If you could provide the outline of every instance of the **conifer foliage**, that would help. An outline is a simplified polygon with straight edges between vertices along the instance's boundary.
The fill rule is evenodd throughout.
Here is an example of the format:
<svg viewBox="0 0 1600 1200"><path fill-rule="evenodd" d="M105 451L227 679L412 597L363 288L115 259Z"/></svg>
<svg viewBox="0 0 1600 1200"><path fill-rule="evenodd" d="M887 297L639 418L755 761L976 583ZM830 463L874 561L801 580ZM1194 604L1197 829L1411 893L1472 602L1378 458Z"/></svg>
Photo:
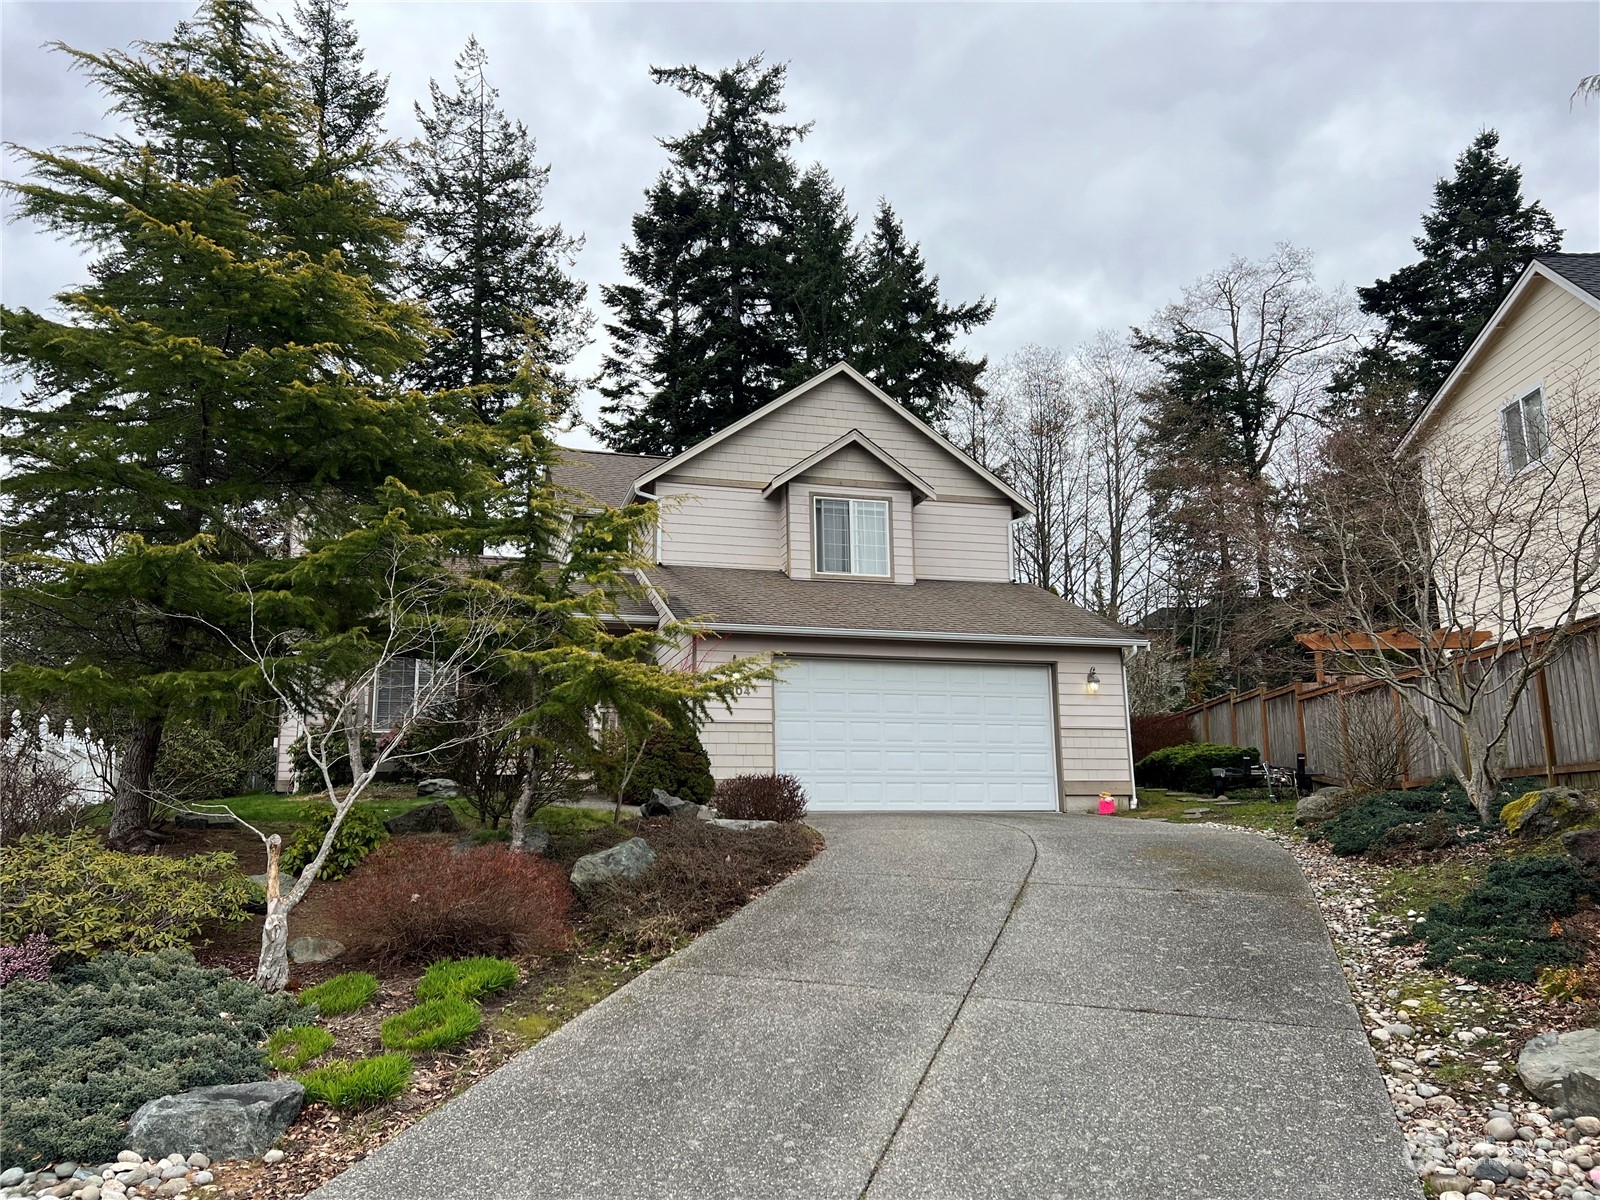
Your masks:
<svg viewBox="0 0 1600 1200"><path fill-rule="evenodd" d="M336 159L368 150L383 139L382 119L386 108L388 77L366 68L354 23L346 14L349 0L296 0L293 23L285 22L281 29L287 45L290 74L316 111L315 144L323 156Z"/></svg>

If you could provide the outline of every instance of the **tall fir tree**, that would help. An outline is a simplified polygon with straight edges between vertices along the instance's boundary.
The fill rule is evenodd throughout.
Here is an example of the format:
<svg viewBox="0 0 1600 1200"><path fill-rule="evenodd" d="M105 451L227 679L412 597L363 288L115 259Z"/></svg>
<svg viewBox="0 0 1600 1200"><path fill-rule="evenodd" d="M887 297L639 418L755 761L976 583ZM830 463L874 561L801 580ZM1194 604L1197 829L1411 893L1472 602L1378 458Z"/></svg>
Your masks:
<svg viewBox="0 0 1600 1200"><path fill-rule="evenodd" d="M623 248L623 266L634 283L601 288L615 319L606 326L612 342L602 368L602 435L615 450L674 454L771 400L790 373L795 357L782 299L790 262L786 231L796 172L790 151L810 127L783 122L785 65L766 66L759 55L713 75L693 66L652 70L652 78L703 104L706 121L681 137L662 140L671 163L646 194L646 207L633 219L633 242Z"/></svg>
<svg viewBox="0 0 1600 1200"><path fill-rule="evenodd" d="M374 277L393 261L404 234L354 160L332 173L317 139L317 113L247 0L210 0L171 39L126 52L65 51L110 99L127 127L74 150L21 150L32 178L7 185L19 214L92 250L91 282L56 295L62 317L0 307L3 362L21 384L20 400L4 410L5 497L12 553L25 561L21 587L7 595L11 616L65 633L38 642L61 652L5 663L4 690L86 713L122 712L132 723L117 782L110 833L116 844L133 843L149 821L154 763L168 718L239 694L238 666L200 618L217 615L234 565L286 553L290 542L338 520L395 475L427 488L451 478L425 406L382 384L422 352L426 314L385 294Z"/></svg>
<svg viewBox="0 0 1600 1200"><path fill-rule="evenodd" d="M900 221L887 201L881 200L872 227L861 250L860 285L854 308L856 331L852 352L852 363L907 408L929 423L942 421L959 399L981 400L984 393L978 381L987 364L987 358L973 360L955 348L956 339L990 321L996 302L981 298L973 303L950 305L941 298L938 277L929 275L919 245L908 239Z"/></svg>
<svg viewBox="0 0 1600 1200"><path fill-rule="evenodd" d="M456 61L453 91L431 81L429 107L415 106L424 135L409 152L406 209L417 235L408 259L408 273L415 292L450 336L435 344L409 378L422 389L477 388L479 416L492 421L512 399L512 387L522 356L532 348L553 374L561 404L569 404L576 384L559 373L585 344L593 318L584 305L585 286L568 273L583 242L558 225L539 223L550 167L534 165L535 143L523 123L507 118L487 77L488 56L474 36Z"/></svg>
<svg viewBox="0 0 1600 1200"><path fill-rule="evenodd" d="M795 361L782 383L790 387L833 364L851 357L857 332L856 305L860 283L860 253L855 236L856 219L846 204L844 193L820 164L814 164L800 177L790 202L786 234L788 242L788 278L783 282L781 311L788 326L788 337Z"/></svg>
<svg viewBox="0 0 1600 1200"><path fill-rule="evenodd" d="M280 28L287 45L291 76L316 111L315 143L323 157L337 161L351 155L362 156L385 138L382 122L387 102L388 77L364 67L364 55L353 20L347 14L348 0L296 0L292 21L283 21Z"/></svg>
<svg viewBox="0 0 1600 1200"><path fill-rule="evenodd" d="M1423 234L1412 241L1421 259L1358 291L1362 310L1383 323L1379 336L1336 377L1332 390L1337 398L1369 391L1392 396L1397 386L1412 391L1411 412L1434 395L1533 257L1560 250L1562 233L1543 204L1523 197L1521 168L1499 152L1499 132L1490 129L1480 132L1456 160L1453 176L1435 183L1433 207L1422 216Z"/></svg>

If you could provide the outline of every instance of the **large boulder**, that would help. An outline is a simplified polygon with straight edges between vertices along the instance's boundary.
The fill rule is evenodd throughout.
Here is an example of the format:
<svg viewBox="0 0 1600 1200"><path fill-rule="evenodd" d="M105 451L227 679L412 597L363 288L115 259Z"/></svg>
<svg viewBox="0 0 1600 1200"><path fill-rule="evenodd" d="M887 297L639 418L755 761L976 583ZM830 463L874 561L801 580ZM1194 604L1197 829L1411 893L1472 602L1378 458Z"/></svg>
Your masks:
<svg viewBox="0 0 1600 1200"><path fill-rule="evenodd" d="M433 777L420 780L416 786L416 792L419 797L454 798L460 795L459 786L456 780L446 777Z"/></svg>
<svg viewBox="0 0 1600 1200"><path fill-rule="evenodd" d="M255 1158L270 1148L300 1113L304 1100L304 1087L290 1079L204 1087L152 1100L140 1107L130 1120L125 1142L126 1148L148 1158L201 1153L212 1159Z"/></svg>
<svg viewBox="0 0 1600 1200"><path fill-rule="evenodd" d="M641 816L648 818L669 817L676 819L694 819L700 816L702 806L670 794L661 789L652 789L651 797L641 805Z"/></svg>
<svg viewBox="0 0 1600 1200"><path fill-rule="evenodd" d="M656 854L643 838L635 837L617 846L579 858L572 868L571 881L574 887L580 889L619 879L634 879L644 874L656 860Z"/></svg>
<svg viewBox="0 0 1600 1200"><path fill-rule="evenodd" d="M1593 871L1600 872L1600 828L1587 828L1568 832L1562 836L1561 843L1565 851L1585 867Z"/></svg>
<svg viewBox="0 0 1600 1200"><path fill-rule="evenodd" d="M1548 837L1590 820L1600 812L1600 804L1592 797L1577 789L1557 787L1530 792L1507 804L1500 811L1501 821L1512 835L1532 839Z"/></svg>
<svg viewBox="0 0 1600 1200"><path fill-rule="evenodd" d="M1518 1074L1529 1091L1546 1104L1564 1107L1575 1116L1600 1116L1600 1029L1590 1028L1561 1033L1547 1032L1532 1038L1521 1051L1517 1066Z"/></svg>
<svg viewBox="0 0 1600 1200"><path fill-rule="evenodd" d="M1331 818L1360 799L1360 793L1357 789L1346 787L1324 787L1298 800L1295 813L1295 824L1302 826L1321 823Z"/></svg>
<svg viewBox="0 0 1600 1200"><path fill-rule="evenodd" d="M460 832L462 826L454 811L446 801L440 800L411 809L386 819L384 825L391 835L423 833L445 833Z"/></svg>

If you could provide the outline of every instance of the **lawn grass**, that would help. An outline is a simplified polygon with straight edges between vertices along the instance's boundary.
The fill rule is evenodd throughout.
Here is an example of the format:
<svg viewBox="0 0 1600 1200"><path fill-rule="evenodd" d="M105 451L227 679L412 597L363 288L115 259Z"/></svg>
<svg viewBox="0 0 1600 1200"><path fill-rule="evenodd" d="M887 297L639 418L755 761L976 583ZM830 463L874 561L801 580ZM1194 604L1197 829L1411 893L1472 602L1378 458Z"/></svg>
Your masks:
<svg viewBox="0 0 1600 1200"><path fill-rule="evenodd" d="M531 818L542 825L553 835L577 835L592 829L613 826L613 810L550 805L536 811ZM624 808L624 819L636 814L631 810Z"/></svg>
<svg viewBox="0 0 1600 1200"><path fill-rule="evenodd" d="M1285 832L1293 828L1295 805L1292 796L1275 802L1266 799L1261 789L1233 793L1230 797L1244 800L1239 806L1218 807L1212 798L1189 793L1152 788L1140 787L1137 791L1139 802L1137 809L1119 811L1119 815L1139 819L1163 819L1176 824L1186 823L1191 819L1184 816L1184 810L1203 806L1211 810L1198 820Z"/></svg>

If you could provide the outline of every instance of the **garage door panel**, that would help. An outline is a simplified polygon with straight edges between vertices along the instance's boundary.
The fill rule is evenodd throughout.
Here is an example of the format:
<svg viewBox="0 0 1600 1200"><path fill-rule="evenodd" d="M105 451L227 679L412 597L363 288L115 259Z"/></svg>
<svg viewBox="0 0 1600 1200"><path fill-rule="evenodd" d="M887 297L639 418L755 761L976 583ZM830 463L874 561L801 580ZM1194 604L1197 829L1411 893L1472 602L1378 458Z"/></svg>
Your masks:
<svg viewBox="0 0 1600 1200"><path fill-rule="evenodd" d="M950 810L1056 810L1055 735L1050 673L1047 667L884 660L789 659L775 691L778 769L799 776L816 811L935 809Z"/></svg>

